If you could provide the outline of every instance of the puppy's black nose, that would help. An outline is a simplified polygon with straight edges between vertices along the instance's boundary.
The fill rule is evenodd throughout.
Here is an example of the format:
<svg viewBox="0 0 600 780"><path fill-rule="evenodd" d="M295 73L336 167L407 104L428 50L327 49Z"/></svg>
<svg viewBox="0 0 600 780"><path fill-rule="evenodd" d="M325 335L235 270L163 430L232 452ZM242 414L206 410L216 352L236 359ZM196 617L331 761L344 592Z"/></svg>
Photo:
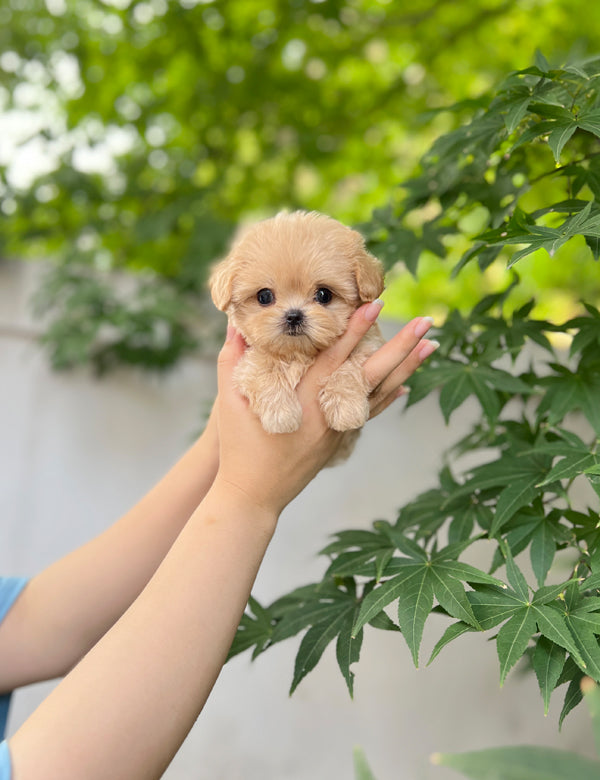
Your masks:
<svg viewBox="0 0 600 780"><path fill-rule="evenodd" d="M287 331L290 335L295 335L301 333L304 322L304 313L298 309L289 309L285 315L285 324Z"/></svg>
<svg viewBox="0 0 600 780"><path fill-rule="evenodd" d="M286 314L286 324L291 327L297 327L302 324L304 319L304 315L302 311L298 309L291 309Z"/></svg>

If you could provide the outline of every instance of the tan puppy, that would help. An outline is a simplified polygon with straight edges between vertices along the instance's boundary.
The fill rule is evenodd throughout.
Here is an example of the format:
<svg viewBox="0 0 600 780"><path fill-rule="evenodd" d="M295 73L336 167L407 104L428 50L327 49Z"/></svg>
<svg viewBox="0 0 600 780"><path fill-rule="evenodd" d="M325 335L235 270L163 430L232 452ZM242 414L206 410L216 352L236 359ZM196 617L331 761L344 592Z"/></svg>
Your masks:
<svg viewBox="0 0 600 780"><path fill-rule="evenodd" d="M352 313L363 303L376 299L383 291L383 270L380 262L366 250L362 236L331 218L315 212L293 212L262 221L247 229L235 240L229 255L214 268L209 283L214 304L227 313L231 324L242 334L249 347L236 369L235 382L268 433L292 432L300 426L302 411L296 392L297 385L318 354L343 334ZM378 326L374 325L342 366L331 375L320 391L320 403L328 425L334 430L354 432L345 437L335 460L344 459L350 453L357 433L369 417L368 389L362 367L365 361L383 342Z"/></svg>

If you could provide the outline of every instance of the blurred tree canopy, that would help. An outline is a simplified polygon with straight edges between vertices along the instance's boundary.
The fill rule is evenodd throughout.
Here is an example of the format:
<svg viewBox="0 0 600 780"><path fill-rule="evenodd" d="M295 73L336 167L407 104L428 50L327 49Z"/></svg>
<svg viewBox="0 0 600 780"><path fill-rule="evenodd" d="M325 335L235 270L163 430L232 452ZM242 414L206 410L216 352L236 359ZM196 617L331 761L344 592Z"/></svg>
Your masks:
<svg viewBox="0 0 600 780"><path fill-rule="evenodd" d="M222 253L236 222L288 208L319 209L350 223L369 221L372 209L399 197L398 185L409 176L434 137L462 123L461 106L471 111L481 94L509 70L529 66L538 47L554 62L588 54L587 42L600 37L600 18L584 0L465 0L417 0L410 4L377 0L228 0L1 0L0 13L0 257L53 259L53 268L38 296L39 311L49 314L48 340L56 367L93 360L100 370L122 361L167 368L197 343L196 316L209 262ZM449 273L425 250L417 287L392 287L389 310L406 317L412 308L474 302L499 277L492 267L485 278L467 268L461 282L448 286ZM538 269L536 283L571 289L569 299L589 283L589 272L549 272L545 262ZM458 101L459 109L449 113L439 109Z"/></svg>

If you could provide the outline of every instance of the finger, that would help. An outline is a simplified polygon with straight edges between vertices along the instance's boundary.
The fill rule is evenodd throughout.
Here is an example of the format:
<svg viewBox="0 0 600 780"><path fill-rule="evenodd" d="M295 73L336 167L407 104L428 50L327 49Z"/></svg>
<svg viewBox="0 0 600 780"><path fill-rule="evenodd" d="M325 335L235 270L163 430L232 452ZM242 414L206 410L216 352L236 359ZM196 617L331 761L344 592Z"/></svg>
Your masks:
<svg viewBox="0 0 600 780"><path fill-rule="evenodd" d="M390 373L371 394L369 398L371 408L377 405L381 399L397 392L402 386L419 367L439 346L438 341L423 339L411 352L405 360Z"/></svg>
<svg viewBox="0 0 600 780"><path fill-rule="evenodd" d="M364 369L368 387L372 390L376 388L413 353L420 343L422 338L432 325L432 319L428 317L419 317L408 323L404 328L365 361ZM408 375L413 372L418 365L418 362Z"/></svg>
<svg viewBox="0 0 600 780"><path fill-rule="evenodd" d="M403 386L381 398L377 404L371 406L371 409L369 419L372 419L376 417L384 411L399 398L404 397L410 392L410 388Z"/></svg>
<svg viewBox="0 0 600 780"><path fill-rule="evenodd" d="M226 391L232 387L232 377L235 367L245 351L247 346L242 336L233 327L228 327L226 340L219 354L217 364L218 382L220 390Z"/></svg>
<svg viewBox="0 0 600 780"><path fill-rule="evenodd" d="M341 366L373 325L383 306L383 301L378 299L368 304L365 304L355 311L349 320L346 331L334 344L319 355L310 372L315 375L325 376L332 373Z"/></svg>

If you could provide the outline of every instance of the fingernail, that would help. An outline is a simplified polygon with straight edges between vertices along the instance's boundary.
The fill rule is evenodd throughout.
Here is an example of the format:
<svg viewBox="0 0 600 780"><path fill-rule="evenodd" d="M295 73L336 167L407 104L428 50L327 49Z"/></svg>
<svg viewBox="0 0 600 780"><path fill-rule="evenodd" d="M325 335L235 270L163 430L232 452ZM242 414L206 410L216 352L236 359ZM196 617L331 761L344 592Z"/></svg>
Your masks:
<svg viewBox="0 0 600 780"><path fill-rule="evenodd" d="M229 325L227 326L226 335L226 342L230 342L234 338L236 334L236 330L234 326Z"/></svg>
<svg viewBox="0 0 600 780"><path fill-rule="evenodd" d="M438 341L434 340L427 340L424 344L418 354L421 361L426 359L438 349L440 345Z"/></svg>
<svg viewBox="0 0 600 780"><path fill-rule="evenodd" d="M433 324L433 317L427 316L419 319L414 328L414 333L417 338L422 338L425 334L430 329Z"/></svg>
<svg viewBox="0 0 600 780"><path fill-rule="evenodd" d="M374 322L378 317L380 312L384 305L384 301L380 299L376 299L367 306L364 311L364 317L367 321Z"/></svg>
<svg viewBox="0 0 600 780"><path fill-rule="evenodd" d="M396 396L397 398L400 397L404 396L410 393L410 387L405 386L401 386L398 390Z"/></svg>

